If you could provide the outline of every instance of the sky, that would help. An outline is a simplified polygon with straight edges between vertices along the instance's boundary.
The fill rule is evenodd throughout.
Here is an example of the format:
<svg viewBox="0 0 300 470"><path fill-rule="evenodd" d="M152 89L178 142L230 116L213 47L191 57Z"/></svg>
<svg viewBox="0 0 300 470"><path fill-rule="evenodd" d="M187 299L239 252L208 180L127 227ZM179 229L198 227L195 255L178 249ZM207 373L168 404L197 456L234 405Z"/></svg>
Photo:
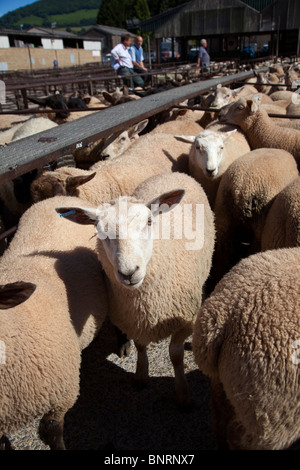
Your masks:
<svg viewBox="0 0 300 470"><path fill-rule="evenodd" d="M31 4L35 1L38 1L36 0L0 0L0 17L4 15L6 13L10 11L12 11L18 8Z"/></svg>

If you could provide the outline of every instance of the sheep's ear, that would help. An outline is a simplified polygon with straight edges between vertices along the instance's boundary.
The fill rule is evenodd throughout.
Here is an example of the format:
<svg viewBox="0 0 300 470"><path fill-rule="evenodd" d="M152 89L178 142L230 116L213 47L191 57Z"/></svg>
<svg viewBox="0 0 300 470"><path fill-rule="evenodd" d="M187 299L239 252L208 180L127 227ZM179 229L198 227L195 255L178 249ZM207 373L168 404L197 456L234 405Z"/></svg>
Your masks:
<svg viewBox="0 0 300 470"><path fill-rule="evenodd" d="M179 136L175 135L174 137L178 140L189 143L194 143L195 141L196 136L180 135Z"/></svg>
<svg viewBox="0 0 300 470"><path fill-rule="evenodd" d="M262 94L255 94L257 95L253 95L253 97L249 100L247 100L247 104L250 110L253 114L257 112L259 108L261 100Z"/></svg>
<svg viewBox="0 0 300 470"><path fill-rule="evenodd" d="M130 138L134 137L136 135L140 134L145 128L148 125L149 121L150 120L146 119L138 123L134 126L128 130L128 134Z"/></svg>
<svg viewBox="0 0 300 470"><path fill-rule="evenodd" d="M224 132L226 133L222 134L222 137L225 142L230 136L236 132L237 132L237 129L233 129L232 131Z"/></svg>
<svg viewBox="0 0 300 470"><path fill-rule="evenodd" d="M236 96L243 91L244 87L243 85L242 87L240 87L236 89L232 90L232 96L234 97Z"/></svg>
<svg viewBox="0 0 300 470"><path fill-rule="evenodd" d="M28 100L32 102L41 106L46 106L47 104L47 98L34 98L30 97L30 99L28 96Z"/></svg>
<svg viewBox="0 0 300 470"><path fill-rule="evenodd" d="M0 309L8 309L16 306L24 302L32 295L36 288L36 285L28 282L19 281L21 282L16 282L0 286Z"/></svg>
<svg viewBox="0 0 300 470"><path fill-rule="evenodd" d="M98 213L97 209L86 208L74 207L59 207L54 209L62 218L66 218L72 221L82 225L93 225L98 218Z"/></svg>
<svg viewBox="0 0 300 470"><path fill-rule="evenodd" d="M178 189L165 193L164 193L146 204L146 206L151 210L153 217L161 213L165 213L174 208L174 206L178 204L182 199L185 193L185 189Z"/></svg>
<svg viewBox="0 0 300 470"><path fill-rule="evenodd" d="M113 97L107 92L105 91L101 94L103 94L103 96L105 99L106 100L110 103L113 104L114 102Z"/></svg>
<svg viewBox="0 0 300 470"><path fill-rule="evenodd" d="M93 173L89 175L71 176L69 176L66 180L66 190L68 194L72 194L77 188L79 186L86 183L92 179L93 179L96 174L96 172Z"/></svg>

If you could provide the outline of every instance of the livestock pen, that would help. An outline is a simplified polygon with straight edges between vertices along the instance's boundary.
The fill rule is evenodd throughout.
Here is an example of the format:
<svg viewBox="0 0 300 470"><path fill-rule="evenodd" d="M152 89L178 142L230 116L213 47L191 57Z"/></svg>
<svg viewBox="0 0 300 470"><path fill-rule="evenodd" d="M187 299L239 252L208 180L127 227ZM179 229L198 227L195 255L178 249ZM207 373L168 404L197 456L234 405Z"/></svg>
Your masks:
<svg viewBox="0 0 300 470"><path fill-rule="evenodd" d="M75 406L67 415L65 423L65 441L68 449L90 449L101 450L105 452L143 450L193 453L203 450L212 450L217 448L211 431L209 411L209 381L198 369L193 358L190 341L186 343L185 368L194 404L193 412L183 413L177 409L171 398L173 389L172 365L169 360L166 341L150 346L149 351L152 367L150 371L151 381L144 390L135 390L132 381L137 353L132 349L128 357L119 358L116 354L116 341L112 326L107 319L94 343L83 354L80 396ZM0 148L0 184L11 180L28 172L42 167L75 150L89 145L98 139L107 137L121 132L128 127L167 109L177 106L187 99L191 99L214 88L219 84L227 85L253 77L253 72L249 71L219 78L202 81L169 90L131 102L105 109L80 119L9 144ZM31 425L9 436L15 449L48 449L36 435L38 420Z"/></svg>

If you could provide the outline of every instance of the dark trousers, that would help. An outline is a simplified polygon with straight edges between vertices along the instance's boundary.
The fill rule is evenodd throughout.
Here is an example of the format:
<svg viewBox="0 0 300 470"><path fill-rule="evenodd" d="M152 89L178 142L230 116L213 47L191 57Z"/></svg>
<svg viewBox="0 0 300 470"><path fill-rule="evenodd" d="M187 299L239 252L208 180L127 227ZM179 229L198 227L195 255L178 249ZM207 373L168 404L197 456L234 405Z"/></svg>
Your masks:
<svg viewBox="0 0 300 470"><path fill-rule="evenodd" d="M144 85L146 86L150 84L151 80L151 76L147 75L142 77L141 77L144 81ZM134 67L134 73L147 73L144 70L138 67Z"/></svg>
<svg viewBox="0 0 300 470"><path fill-rule="evenodd" d="M144 81L141 77L135 76L137 77L129 77L123 78L123 81L126 86L131 87L133 83L133 87L144 87ZM136 73L133 68L122 67L122 66L116 71L119 76L129 75L133 75Z"/></svg>

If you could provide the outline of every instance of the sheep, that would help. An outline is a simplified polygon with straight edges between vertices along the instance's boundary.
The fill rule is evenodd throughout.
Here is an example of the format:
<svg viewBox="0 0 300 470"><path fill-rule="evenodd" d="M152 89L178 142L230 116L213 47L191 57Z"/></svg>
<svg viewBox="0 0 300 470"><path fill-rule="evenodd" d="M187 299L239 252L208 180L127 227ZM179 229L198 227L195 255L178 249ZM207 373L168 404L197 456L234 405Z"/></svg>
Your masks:
<svg viewBox="0 0 300 470"><path fill-rule="evenodd" d="M222 177L218 190L214 207L216 230L216 245L214 257L214 264L211 279L211 285L215 285L221 278L242 257L260 251L261 237L266 217L273 201L277 194L298 176L298 171L296 163L292 155L282 149L266 149L262 148L251 151L240 157L232 163Z"/></svg>
<svg viewBox="0 0 300 470"><path fill-rule="evenodd" d="M67 102L65 98L62 94L58 93L55 93L55 94L40 98L30 97L28 97L28 100L45 108L46 107L54 110L64 110L60 112L56 112L56 117L61 118L66 118L70 115L69 114Z"/></svg>
<svg viewBox="0 0 300 470"><path fill-rule="evenodd" d="M32 117L32 115L22 115L10 114L0 115L0 135L5 131L10 129L16 125L21 124Z"/></svg>
<svg viewBox="0 0 300 470"><path fill-rule="evenodd" d="M12 138L12 142L29 136L38 133L58 126L59 125L54 122L53 122L47 118L42 117L38 117L36 118L32 118L28 120L19 127L18 128L15 132Z"/></svg>
<svg viewBox="0 0 300 470"><path fill-rule="evenodd" d="M257 82L256 87L259 92L269 95L276 91L285 90L285 86L284 88L279 85L280 84L284 85L285 79L284 81L284 76L279 75L276 73L270 73L258 72L260 73L256 73L257 78ZM272 86L273 84L277 86Z"/></svg>
<svg viewBox="0 0 300 470"><path fill-rule="evenodd" d="M232 129L224 132L216 131L212 128L201 132L195 136L176 136L180 139L192 143L189 158L189 174L195 178L202 186L208 198L211 207L213 210L218 187L222 176L232 162L244 154L250 151L250 147L247 141L241 132L237 132L237 129Z"/></svg>
<svg viewBox="0 0 300 470"><path fill-rule="evenodd" d="M256 254L240 262L220 281L213 293L203 304L198 313L193 332L192 347L194 358L200 370L211 379L211 420L219 446L232 449L257 450L275 450L286 449L300 438L299 370L299 343L300 333L299 326L300 296L300 248L295 248L273 250Z"/></svg>
<svg viewBox="0 0 300 470"><path fill-rule="evenodd" d="M236 102L221 110L219 114L219 120L224 123L239 125L246 135L252 149L263 148L276 148L283 149L292 154L300 168L300 135L297 129L286 128L276 125L267 114L267 113L260 105L260 94L253 96L251 99L241 98Z"/></svg>
<svg viewBox="0 0 300 470"><path fill-rule="evenodd" d="M193 134L195 135L204 129L196 122L192 120L186 119L179 120L171 120L157 126L151 131L151 135L160 133L165 134L170 134L174 136L180 132L182 132L185 134Z"/></svg>
<svg viewBox="0 0 300 470"><path fill-rule="evenodd" d="M275 102L279 100L283 100L291 102L292 100L293 92L291 91L286 90L284 91L276 91L269 95L271 99Z"/></svg>
<svg viewBox="0 0 300 470"><path fill-rule="evenodd" d="M0 260L1 284L5 286L22 282L35 284L36 288L30 299L21 305L1 311L0 336L6 347L6 364L0 364L1 373L0 390L1 401L0 414L0 435L10 433L30 423L33 419L42 417L39 428L40 436L51 449L63 449L63 422L65 413L74 405L79 393L79 380L81 357L81 351L89 345L98 332L107 313L107 297L103 273L95 252L95 241L93 227L73 226L70 221L58 217L55 209L58 205L81 206L83 202L78 198L58 196L52 199L40 202L31 206L21 218L18 229L10 245ZM25 301L25 291L19 291ZM94 207L85 201L83 206ZM6 299L10 302L9 291Z"/></svg>
<svg viewBox="0 0 300 470"><path fill-rule="evenodd" d="M122 132L117 135L115 134L106 139L100 139L96 141L91 145L77 149L72 153L75 159L78 167L82 167L83 168L92 164L100 160L111 159L118 157L130 147L135 140L139 138L139 134L145 129L149 121L146 119L129 128L129 129Z"/></svg>
<svg viewBox="0 0 300 470"><path fill-rule="evenodd" d="M98 236L97 247L98 257L109 280L109 316L113 324L134 341L138 354L135 378L140 384L148 381L148 364L146 348L150 342L157 342L171 335L169 351L175 374L175 387L177 403L182 407L189 406L191 401L183 366L184 341L191 333L194 316L201 303L202 289L210 271L214 240L214 228L213 215L204 192L199 184L188 175L177 173L168 173L150 177L139 185L132 195L116 199L93 210L78 208L71 215L69 207L57 207L58 214L64 215L74 222L96 224ZM201 222L196 220L198 208L202 208ZM194 233L187 235L189 223ZM171 214L164 214L174 208ZM155 236L153 230L157 230Z"/></svg>
<svg viewBox="0 0 300 470"><path fill-rule="evenodd" d="M151 135L147 134L141 137L122 155L112 160L101 161L91 167L89 171L77 168L70 168L64 167L51 172L45 173L32 182L31 189L31 196L33 203L58 194L67 195L74 195L87 200L96 205L110 200L122 195L131 194L137 185L150 176L170 171L188 172L188 156L190 149L190 144L179 142L171 135L163 134Z"/></svg>
<svg viewBox="0 0 300 470"><path fill-rule="evenodd" d="M241 97L256 94L258 90L254 86L250 85L245 85L239 88L232 90L227 87L223 87L218 85L216 89L213 94L214 98L210 104L210 107L222 108L224 106L235 101ZM263 94L262 97L262 103L272 103L272 99L267 95Z"/></svg>
<svg viewBox="0 0 300 470"><path fill-rule="evenodd" d="M261 250L264 251L272 249L285 248L300 246L300 177L297 177L277 195L267 215L261 238Z"/></svg>
<svg viewBox="0 0 300 470"><path fill-rule="evenodd" d="M293 101L287 106L286 111L287 114L298 115L300 115L300 102L298 96L300 95L296 95L297 99L296 101L295 99L295 104Z"/></svg>

